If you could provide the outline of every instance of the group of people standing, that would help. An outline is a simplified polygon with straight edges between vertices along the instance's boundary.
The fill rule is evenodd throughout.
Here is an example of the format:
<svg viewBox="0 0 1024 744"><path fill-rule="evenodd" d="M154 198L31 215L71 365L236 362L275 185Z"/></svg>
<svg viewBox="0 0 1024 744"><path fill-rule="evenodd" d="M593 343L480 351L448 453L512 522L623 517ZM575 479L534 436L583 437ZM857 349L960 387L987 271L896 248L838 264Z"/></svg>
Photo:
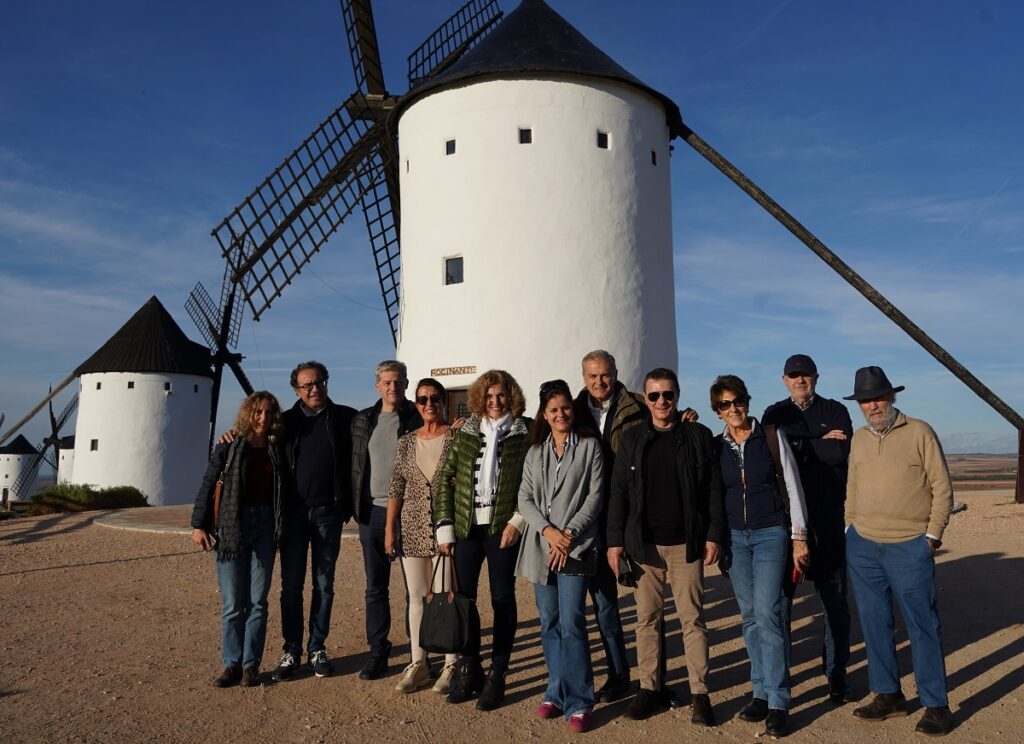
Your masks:
<svg viewBox="0 0 1024 744"><path fill-rule="evenodd" d="M952 509L952 492L942 449L930 426L895 409L896 388L877 366L857 370L853 394L868 423L855 433L845 405L816 395L817 368L806 354L787 359L782 378L790 396L768 407L760 421L749 415L750 396L742 379L723 374L709 387L710 406L725 426L716 438L690 407L680 412L677 374L665 367L648 371L640 394L619 383L614 356L598 349L582 358L583 389L575 396L563 379L542 384L535 418L526 418L524 391L507 371L490 370L468 389L469 417L448 423L446 388L434 378L420 380L407 401L408 375L402 363L385 360L375 370L378 403L361 412L334 403L327 397L327 369L316 361L300 364L290 378L299 401L284 414L270 393L256 392L244 402L234 427L214 450L193 511L194 541L204 549L215 549L222 600L222 670L215 685L259 685L275 544L281 555L283 651L275 676L288 680L301 666L305 564L311 554L313 576L306 651L309 668L319 678L332 672L326 648L341 527L350 518L357 520L366 576L366 635L370 652L359 678L376 679L386 675L391 652L389 587L391 562L400 557L407 590L411 658L395 689L406 694L431 686L452 704L472 700L484 712L502 705L517 625L515 577L527 578L534 590L549 681L535 714L564 720L575 734L591 729L593 706L623 698L633 689L617 599L619 585L635 588L638 690L625 715L639 720L683 701L665 681L665 587L670 584L682 627L693 724L716 724L708 686L709 648L704 612L704 571L715 564L729 577L739 607L753 693L738 718L764 724L767 735L784 736L789 732L790 612L795 585L811 578L825 614L822 665L830 700L838 706L851 700L845 674L851 649L847 575L852 579L867 651L871 701L853 711L860 719L879 720L908 713L896 663L892 601L896 598L908 628L919 695L926 710L916 730L938 736L951 730L932 560ZM477 626L467 644L435 670L418 642L425 594L437 588L438 562L457 576L460 593L475 600L485 562L493 613L493 638L486 670ZM609 673L603 687L595 689L587 627L587 596L594 608Z"/></svg>

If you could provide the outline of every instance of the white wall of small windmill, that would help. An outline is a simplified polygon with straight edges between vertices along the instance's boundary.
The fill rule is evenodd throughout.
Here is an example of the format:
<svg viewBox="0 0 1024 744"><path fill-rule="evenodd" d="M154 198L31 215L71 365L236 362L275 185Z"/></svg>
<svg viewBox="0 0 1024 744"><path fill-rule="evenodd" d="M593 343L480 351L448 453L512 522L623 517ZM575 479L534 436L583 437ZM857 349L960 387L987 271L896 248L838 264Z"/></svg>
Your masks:
<svg viewBox="0 0 1024 744"><path fill-rule="evenodd" d="M74 447L59 448L58 461L57 482L61 483L65 482L69 483L73 483L74 472L73 468L74 462Z"/></svg>
<svg viewBox="0 0 1024 744"><path fill-rule="evenodd" d="M15 485L29 467L36 455L32 454L19 455L15 454L0 454L0 502L3 498L2 493L7 490L6 501L29 501L36 485L37 477L28 478L17 491Z"/></svg>
<svg viewBox="0 0 1024 744"><path fill-rule="evenodd" d="M147 495L150 506L191 503L208 461L209 414L213 379L198 376L174 374L116 373L83 374L80 379L80 396L75 436L73 482L101 487L132 485Z"/></svg>
<svg viewBox="0 0 1024 744"><path fill-rule="evenodd" d="M541 381L562 376L575 388L580 382L580 359L587 351L603 347L617 357L620 379L635 390L649 368L677 365L668 132L664 107L657 99L633 87L580 77L561 79L489 80L441 90L413 102L399 120L402 235L401 334L396 354L407 363L413 380L437 367L476 367L476 372L441 376L446 386L463 387L488 368L507 368L524 388L532 415ZM463 256L464 283L445 286L445 259ZM608 134L608 149L598 148L598 131ZM529 129L532 143L520 143L520 129ZM455 154L446 154L446 142L455 140Z"/></svg>

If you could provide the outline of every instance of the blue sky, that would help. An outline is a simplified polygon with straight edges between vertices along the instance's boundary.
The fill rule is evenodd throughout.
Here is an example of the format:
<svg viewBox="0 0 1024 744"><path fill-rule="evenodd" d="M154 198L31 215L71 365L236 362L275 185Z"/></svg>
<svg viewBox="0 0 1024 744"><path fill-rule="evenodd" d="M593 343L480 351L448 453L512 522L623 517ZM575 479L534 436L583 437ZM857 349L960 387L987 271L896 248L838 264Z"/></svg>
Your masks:
<svg viewBox="0 0 1024 744"><path fill-rule="evenodd" d="M1018 411L1024 409L1022 382L1024 231L1024 52L1019 42L1024 7L1014 2L929 1L844 3L736 1L730 3L551 0L551 5L625 68L678 103L688 124L754 180ZM216 293L223 268L210 230L353 89L339 6L335 0L87 3L38 0L8 7L0 35L0 404L9 424L104 342L152 293L157 295L191 337L199 338L182 306L196 280ZM754 411L785 395L779 376L786 355L809 352L821 369L820 393L837 398L850 392L855 368L877 363L906 388L899 405L934 424L949 451L1009 451L1017 445L1012 428L683 142L677 140L671 163L679 346L684 396L716 430L705 394L716 373L742 375L754 395ZM394 354L360 217L343 228L258 324L246 317L239 346L252 381L292 401L286 374L299 359L318 357L332 369L332 397L359 407L372 401L373 363ZM461 4L453 1L380 0L374 7L389 90L405 92L405 56ZM221 411L234 411L241 391L230 381ZM35 442L44 434L41 417L24 431ZM550 372L577 382L575 369Z"/></svg>

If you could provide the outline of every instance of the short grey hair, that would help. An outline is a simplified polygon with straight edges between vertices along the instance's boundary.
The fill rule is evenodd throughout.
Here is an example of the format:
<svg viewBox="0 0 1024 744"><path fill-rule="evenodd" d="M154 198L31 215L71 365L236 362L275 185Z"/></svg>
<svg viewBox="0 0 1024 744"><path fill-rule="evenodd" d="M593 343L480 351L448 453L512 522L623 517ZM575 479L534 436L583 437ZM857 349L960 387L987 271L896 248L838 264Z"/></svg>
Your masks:
<svg viewBox="0 0 1024 744"><path fill-rule="evenodd" d="M614 356L605 350L598 349L588 352L582 359L581 366L585 366L586 363L590 361L602 361L607 363L613 372L617 372L617 366Z"/></svg>
<svg viewBox="0 0 1024 744"><path fill-rule="evenodd" d="M384 360L377 364L375 371L375 381L379 381L382 374L386 372L398 372L402 379L408 380L407 366L402 362L395 360Z"/></svg>

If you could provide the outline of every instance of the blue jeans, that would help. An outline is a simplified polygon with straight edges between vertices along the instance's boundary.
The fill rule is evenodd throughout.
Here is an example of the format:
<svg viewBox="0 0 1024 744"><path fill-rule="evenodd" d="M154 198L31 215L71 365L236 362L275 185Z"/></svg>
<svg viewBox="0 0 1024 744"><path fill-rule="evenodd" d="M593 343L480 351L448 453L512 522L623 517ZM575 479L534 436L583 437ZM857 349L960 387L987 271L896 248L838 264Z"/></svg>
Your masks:
<svg viewBox="0 0 1024 744"><path fill-rule="evenodd" d="M589 582L587 577L574 577L552 574L548 577L552 584L533 584L536 601L540 617L540 632L543 651L549 674L549 683L543 699L563 709L566 720L574 713L588 711L593 707L595 700L586 616L586 600Z"/></svg>
<svg viewBox="0 0 1024 744"><path fill-rule="evenodd" d="M754 698L767 700L770 709L787 711L791 700L789 673L790 657L789 602L784 593L783 581L788 551L792 550L789 535L783 526L775 526L753 530L731 530L732 552L733 557L730 576L742 619L742 631L751 666L751 679Z"/></svg>
<svg viewBox="0 0 1024 744"><path fill-rule="evenodd" d="M325 643L329 630L334 594L334 574L340 546L342 524L339 512L333 504L310 507L300 502L292 507L287 518L287 527L280 545L282 588L280 597L282 621L283 650L300 657L302 649L303 625L303 591L306 577L307 553L312 554L312 594L308 621L309 631L307 650L309 654L325 649Z"/></svg>
<svg viewBox="0 0 1024 744"><path fill-rule="evenodd" d="M273 508L269 506L243 508L240 552L235 560L216 562L218 582L222 600L221 629L223 667L260 668L265 645L268 610L268 597L273 571L275 553Z"/></svg>
<svg viewBox="0 0 1024 744"><path fill-rule="evenodd" d="M822 650L823 672L827 678L841 685L845 685L847 668L850 652L850 636L851 620L847 596L847 576L846 567L842 566L819 575L814 581L814 587L823 609L823 618L824 634Z"/></svg>
<svg viewBox="0 0 1024 744"><path fill-rule="evenodd" d="M606 661L609 678L629 679L630 672L619 611L618 598L618 585L616 577L602 554L599 556L597 572L590 580L589 593L593 604Z"/></svg>
<svg viewBox="0 0 1024 744"><path fill-rule="evenodd" d="M932 553L924 536L898 543L878 543L862 538L852 525L846 532L847 557L861 624L867 648L869 685L872 692L889 694L901 691L896 653L893 596L898 602L910 642L914 675L920 699L924 707L943 707L948 705L941 629L938 612Z"/></svg>
<svg viewBox="0 0 1024 744"><path fill-rule="evenodd" d="M385 551L384 542L386 519L386 508L375 505L371 506L367 503L369 513L365 523L360 523L358 529L363 558L366 579L365 600L365 631L371 655L386 658L390 655L391 644L388 638L391 624L389 589L392 562Z"/></svg>

